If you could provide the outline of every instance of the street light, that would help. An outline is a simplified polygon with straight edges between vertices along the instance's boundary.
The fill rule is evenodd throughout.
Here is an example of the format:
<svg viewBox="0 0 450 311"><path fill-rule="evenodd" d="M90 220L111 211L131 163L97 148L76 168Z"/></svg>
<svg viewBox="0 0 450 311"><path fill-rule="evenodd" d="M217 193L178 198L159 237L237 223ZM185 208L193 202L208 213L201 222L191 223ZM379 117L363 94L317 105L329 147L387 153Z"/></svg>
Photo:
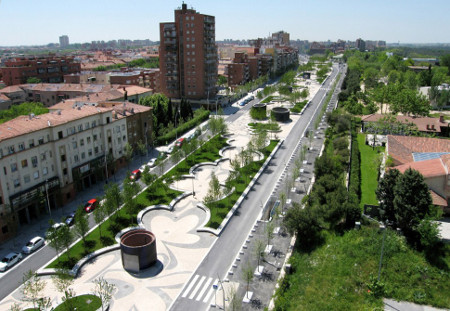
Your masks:
<svg viewBox="0 0 450 311"><path fill-rule="evenodd" d="M49 198L48 191L48 178L45 182L45 188L46 192L47 204L50 217L51 217L51 211Z"/></svg>
<svg viewBox="0 0 450 311"><path fill-rule="evenodd" d="M195 198L194 182L195 176L194 174L194 178L190 179L192 180L192 189L193 197Z"/></svg>
<svg viewBox="0 0 450 311"><path fill-rule="evenodd" d="M177 119L177 117L176 119L178 113L181 117L180 108L179 106L178 109L175 114L175 121L174 119L176 134L176 141L177 139L177 127L176 123Z"/></svg>

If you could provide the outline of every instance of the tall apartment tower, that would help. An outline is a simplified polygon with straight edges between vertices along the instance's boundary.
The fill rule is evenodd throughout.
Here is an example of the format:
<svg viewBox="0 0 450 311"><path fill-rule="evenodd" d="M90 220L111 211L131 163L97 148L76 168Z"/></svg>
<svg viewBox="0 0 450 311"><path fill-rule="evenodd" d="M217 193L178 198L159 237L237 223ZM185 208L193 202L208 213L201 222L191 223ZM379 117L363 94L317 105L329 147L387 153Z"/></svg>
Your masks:
<svg viewBox="0 0 450 311"><path fill-rule="evenodd" d="M183 3L181 9L174 10L175 22L160 23L160 75L161 79L160 84L162 93L171 98L183 98L196 100L213 98L216 93L216 84L218 69L217 48L215 44L215 17L201 14L192 9L188 9L186 4Z"/></svg>
<svg viewBox="0 0 450 311"><path fill-rule="evenodd" d="M69 46L69 37L67 35L63 35L59 37L60 48L61 47L63 48Z"/></svg>

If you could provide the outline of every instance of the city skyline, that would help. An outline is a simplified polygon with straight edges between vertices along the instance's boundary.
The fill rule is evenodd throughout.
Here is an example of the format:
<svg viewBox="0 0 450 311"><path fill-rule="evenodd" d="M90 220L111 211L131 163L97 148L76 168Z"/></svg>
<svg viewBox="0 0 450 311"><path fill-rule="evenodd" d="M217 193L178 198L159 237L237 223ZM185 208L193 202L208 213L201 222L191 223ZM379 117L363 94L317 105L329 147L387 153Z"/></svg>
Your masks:
<svg viewBox="0 0 450 311"><path fill-rule="evenodd" d="M233 39L238 40L264 37L274 32L283 30L291 34L291 39L318 41L354 40L360 37L369 40L383 40L387 42L416 43L450 43L450 34L441 30L450 28L450 20L445 16L450 9L450 2L442 0L433 0L426 3L418 0L389 2L385 0L374 2L350 0L340 4L330 0L316 1L299 1L287 0L276 2L265 0L261 1L256 5L250 1L240 2L234 0L223 2L196 0L185 3L202 14L216 16L216 40ZM100 0L93 2L82 0L62 3L55 0L48 0L44 2L33 2L22 0L6 0L0 2L0 18L5 25L0 31L0 46L41 45L58 42L59 35L67 34L71 42L80 43L102 40L106 41L121 39L148 39L159 42L159 23L173 20L173 10L181 6L182 1L148 2L141 0L126 2L114 0ZM430 14L424 14L430 7L437 8Z"/></svg>

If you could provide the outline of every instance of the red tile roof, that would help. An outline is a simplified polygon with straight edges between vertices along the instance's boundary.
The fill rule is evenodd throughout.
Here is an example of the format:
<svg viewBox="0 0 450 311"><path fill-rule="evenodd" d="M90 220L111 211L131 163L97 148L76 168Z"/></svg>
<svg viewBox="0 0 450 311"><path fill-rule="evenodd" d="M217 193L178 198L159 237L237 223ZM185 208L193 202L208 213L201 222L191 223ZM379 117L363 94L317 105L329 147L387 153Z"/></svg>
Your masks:
<svg viewBox="0 0 450 311"><path fill-rule="evenodd" d="M443 163L440 158L438 159L434 159L422 161L415 162L411 162L394 167L396 169L403 173L409 168L419 171L425 178L428 178L440 176L446 176L446 171L444 167Z"/></svg>
<svg viewBox="0 0 450 311"><path fill-rule="evenodd" d="M405 123L412 123L416 125L419 131L424 132L441 133L441 127L448 127L450 123L446 122L440 122L440 118L422 117L416 117L400 115L397 115L396 118L398 122ZM366 122L376 122L387 115L381 114L372 114L368 115L362 116L361 121ZM432 128L434 125L434 129Z"/></svg>
<svg viewBox="0 0 450 311"><path fill-rule="evenodd" d="M447 207L448 205L446 199L442 197L432 190L431 189L429 190L431 195L433 204L439 206Z"/></svg>
<svg viewBox="0 0 450 311"><path fill-rule="evenodd" d="M403 136L388 135L388 140L387 149L389 154L393 159L402 164L414 161L412 153L437 152L450 152L450 140L445 139L431 138L425 137Z"/></svg>

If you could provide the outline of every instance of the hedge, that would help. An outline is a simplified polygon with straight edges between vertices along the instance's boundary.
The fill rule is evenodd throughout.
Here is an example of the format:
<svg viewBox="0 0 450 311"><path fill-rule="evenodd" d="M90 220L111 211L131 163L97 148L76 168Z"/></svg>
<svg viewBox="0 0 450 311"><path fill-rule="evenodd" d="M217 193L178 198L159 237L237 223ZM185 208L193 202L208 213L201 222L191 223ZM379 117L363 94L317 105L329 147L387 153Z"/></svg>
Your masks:
<svg viewBox="0 0 450 311"><path fill-rule="evenodd" d="M355 193L360 201L361 197L361 185L360 154L359 147L357 139L357 127L358 127L357 123L353 119L352 123L351 138L352 136L351 153L351 162L350 166L349 185L349 192Z"/></svg>

